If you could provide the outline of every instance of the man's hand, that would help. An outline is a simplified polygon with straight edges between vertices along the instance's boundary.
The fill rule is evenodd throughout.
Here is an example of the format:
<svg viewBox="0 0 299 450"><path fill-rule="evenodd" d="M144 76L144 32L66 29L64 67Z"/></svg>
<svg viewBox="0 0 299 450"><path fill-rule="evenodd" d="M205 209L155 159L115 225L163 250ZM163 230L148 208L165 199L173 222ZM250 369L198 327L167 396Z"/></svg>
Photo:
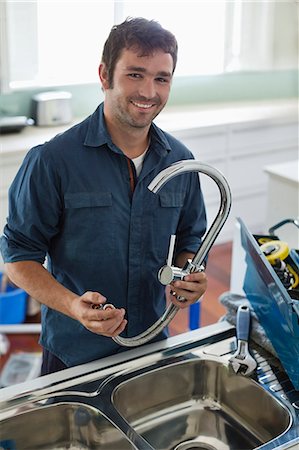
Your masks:
<svg viewBox="0 0 299 450"><path fill-rule="evenodd" d="M86 291L82 296L79 296L62 285L39 263L34 261L19 261L21 262L6 263L5 267L10 280L23 289L33 298L41 303L78 321L85 327L92 332L109 337L113 337L119 335L125 328L127 321L124 317L125 313L125 309L93 309L92 305L104 305L106 301L106 297L97 292Z"/></svg>
<svg viewBox="0 0 299 450"><path fill-rule="evenodd" d="M185 276L183 280L175 281L170 284L171 290L171 302L180 308L185 308L196 302L199 298L200 299L205 292L207 288L207 278L205 272L195 272ZM186 301L181 302L177 300L177 296L185 297Z"/></svg>
<svg viewBox="0 0 299 450"><path fill-rule="evenodd" d="M123 331L128 321L124 319L125 311L123 308L119 309L96 309L92 307L95 305L100 306L105 304L106 298L97 292L87 291L80 297L74 298L72 301L72 316L77 320L83 324L85 328L94 333L109 337L113 337L118 335Z"/></svg>

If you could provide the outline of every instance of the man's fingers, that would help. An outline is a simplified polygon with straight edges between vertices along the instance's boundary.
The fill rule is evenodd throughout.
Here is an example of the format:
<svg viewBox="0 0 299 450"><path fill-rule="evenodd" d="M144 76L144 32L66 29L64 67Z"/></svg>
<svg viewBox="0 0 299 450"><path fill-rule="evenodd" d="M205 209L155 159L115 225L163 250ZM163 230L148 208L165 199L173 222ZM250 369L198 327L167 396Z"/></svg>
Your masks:
<svg viewBox="0 0 299 450"><path fill-rule="evenodd" d="M127 320L123 318L120 322L118 321L114 321L110 319L111 320L103 321L92 321L88 323L88 327L87 328L91 331L98 334L110 337L115 336L116 336L122 332L125 328L127 324Z"/></svg>
<svg viewBox="0 0 299 450"><path fill-rule="evenodd" d="M125 314L125 310L122 308L119 309L108 303L106 298L98 292L86 291L78 300L76 303L76 308L77 316L83 325L91 332L109 337L114 337L121 333L125 328L128 320L124 319Z"/></svg>
<svg viewBox="0 0 299 450"><path fill-rule="evenodd" d="M124 319L125 311L124 309L107 309L105 310L93 310L90 312L89 319L85 325L89 330L98 334L102 334L107 336L111 336L117 333L118 329L121 328L121 332L125 328L127 321Z"/></svg>
<svg viewBox="0 0 299 450"><path fill-rule="evenodd" d="M82 301L89 303L96 306L100 306L106 303L107 299L104 296L97 292L91 291L86 291L81 297Z"/></svg>
<svg viewBox="0 0 299 450"><path fill-rule="evenodd" d="M125 315L125 311L123 308L119 309L113 308L104 308L106 309L100 308L90 308L88 311L88 316L89 320L100 321L107 321L111 319L113 320L118 319L123 319L124 315Z"/></svg>
<svg viewBox="0 0 299 450"><path fill-rule="evenodd" d="M117 336L123 332L127 324L127 320L125 318L121 323L118 328L114 330L113 334L111 334L111 337L113 337Z"/></svg>

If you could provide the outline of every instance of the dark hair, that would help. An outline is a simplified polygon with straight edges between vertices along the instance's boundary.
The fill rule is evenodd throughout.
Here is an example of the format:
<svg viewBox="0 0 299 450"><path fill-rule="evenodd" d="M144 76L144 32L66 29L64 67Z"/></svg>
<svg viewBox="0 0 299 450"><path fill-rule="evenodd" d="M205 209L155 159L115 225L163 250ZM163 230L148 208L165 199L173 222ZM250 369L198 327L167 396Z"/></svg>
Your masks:
<svg viewBox="0 0 299 450"><path fill-rule="evenodd" d="M105 65L107 70L109 83L112 88L114 70L117 62L123 49L128 49L135 48L141 51L142 56L151 55L155 50L160 49L172 56L173 62L173 71L175 70L177 59L177 54L178 48L176 38L172 33L165 29L156 21L143 18L127 18L123 23L113 26L107 39L104 45L102 56L102 61Z"/></svg>

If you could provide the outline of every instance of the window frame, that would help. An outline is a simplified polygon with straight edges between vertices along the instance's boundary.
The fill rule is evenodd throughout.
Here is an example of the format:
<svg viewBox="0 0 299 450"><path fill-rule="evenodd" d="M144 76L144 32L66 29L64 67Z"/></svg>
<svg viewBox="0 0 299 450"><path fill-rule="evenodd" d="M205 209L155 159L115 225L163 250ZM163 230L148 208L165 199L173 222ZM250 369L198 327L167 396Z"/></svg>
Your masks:
<svg viewBox="0 0 299 450"><path fill-rule="evenodd" d="M275 11L275 3L265 0L261 2L242 2L242 0L233 0L229 2L224 0L226 5L225 18L224 47L224 57L223 68L220 74L232 72L265 71L281 69L275 63L275 52L273 48L275 37L274 33ZM10 0L1 0L0 5L0 24L1 28L0 39L0 93L10 93L20 90L59 86L68 86L80 84L94 84L86 80L81 83L68 81L49 84L38 83L28 75L28 81L22 80L18 83L11 80L10 68L11 64L10 45L10 8L12 3L23 5L28 5L27 1L21 0L14 2ZM125 19L124 3L117 0L110 0L113 4L113 23L119 23ZM37 25L31 27L25 24L30 31L29 45L37 45ZM252 46L249 30L256 27L256 37ZM38 65L38 52L34 53L31 66ZM24 53L26 54L26 44L19 38L20 47L24 44ZM28 2L36 7L39 0ZM192 76L209 75L206 73L200 73ZM176 77L186 76L176 72ZM240 22L236 24L237 15ZM294 60L291 64L298 66Z"/></svg>

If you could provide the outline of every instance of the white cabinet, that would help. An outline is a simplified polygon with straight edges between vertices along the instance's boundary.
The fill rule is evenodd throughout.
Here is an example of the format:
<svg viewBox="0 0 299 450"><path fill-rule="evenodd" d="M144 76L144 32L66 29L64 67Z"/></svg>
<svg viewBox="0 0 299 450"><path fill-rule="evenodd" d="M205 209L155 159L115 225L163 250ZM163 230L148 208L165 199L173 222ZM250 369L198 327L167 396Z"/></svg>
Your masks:
<svg viewBox="0 0 299 450"><path fill-rule="evenodd" d="M280 117L279 112L276 108L275 113L270 108L261 115L259 109L249 109L248 115L243 114L240 118L237 112L229 120L224 114L223 125L219 125L219 113L216 125L204 125L196 127L193 122L193 128L174 130L173 134L187 145L197 159L210 164L220 170L227 179L230 185L232 193L232 208L229 218L216 242L232 240L234 231L235 217L241 217L252 232L266 232L267 186L267 177L264 171L265 166L298 158L298 134L297 111L296 105L291 105L288 111L284 107ZM219 200L216 184L204 177L202 183L205 196L209 221L210 225L218 210Z"/></svg>
<svg viewBox="0 0 299 450"><path fill-rule="evenodd" d="M229 235L232 236L232 228L235 217L241 216L252 232L266 232L267 185L267 177L264 171L264 167L270 164L274 164L297 158L298 152L298 124L291 116L288 124L280 123L276 120L272 121L270 119L259 124L236 125L230 126L228 130L227 150L228 160L227 158L228 170L227 177L231 187L233 195L233 205L230 220Z"/></svg>
<svg viewBox="0 0 299 450"><path fill-rule="evenodd" d="M299 219L299 161L296 159L277 164L270 165L264 168L267 176L267 196L266 219L266 227L268 228L285 219ZM276 233L281 240L285 240L291 248L299 249L299 229L294 225L290 223L276 230Z"/></svg>

